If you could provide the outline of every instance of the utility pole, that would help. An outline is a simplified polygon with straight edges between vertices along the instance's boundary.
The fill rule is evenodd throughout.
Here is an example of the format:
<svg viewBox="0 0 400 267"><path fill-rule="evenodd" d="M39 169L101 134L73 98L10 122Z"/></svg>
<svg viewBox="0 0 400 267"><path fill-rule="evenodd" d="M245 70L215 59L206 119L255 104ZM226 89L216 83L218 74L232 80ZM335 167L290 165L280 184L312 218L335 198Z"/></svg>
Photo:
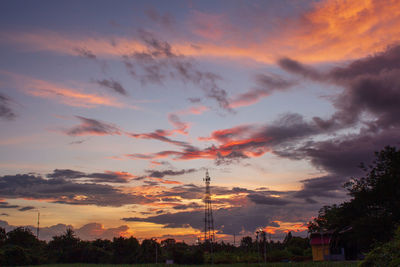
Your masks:
<svg viewBox="0 0 400 267"><path fill-rule="evenodd" d="M260 265L260 253L259 249L260 251L259 246L259 235L260 231L258 229L256 232L256 237L257 253L258 262Z"/></svg>
<svg viewBox="0 0 400 267"><path fill-rule="evenodd" d="M262 234L264 245L264 262L266 265L267 260L266 255L266 233L263 229Z"/></svg>
<svg viewBox="0 0 400 267"><path fill-rule="evenodd" d="M39 233L40 219L40 211L38 210L37 225L37 238L39 241Z"/></svg>
<svg viewBox="0 0 400 267"><path fill-rule="evenodd" d="M155 253L156 265L158 262L158 252L157 239L156 238L154 239L155 243Z"/></svg>

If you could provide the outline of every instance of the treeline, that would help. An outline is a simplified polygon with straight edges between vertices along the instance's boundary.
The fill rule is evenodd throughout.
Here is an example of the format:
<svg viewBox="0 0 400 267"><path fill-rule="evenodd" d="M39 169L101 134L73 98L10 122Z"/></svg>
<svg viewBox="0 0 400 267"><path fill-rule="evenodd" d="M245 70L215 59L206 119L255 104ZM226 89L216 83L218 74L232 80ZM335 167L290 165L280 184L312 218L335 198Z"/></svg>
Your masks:
<svg viewBox="0 0 400 267"><path fill-rule="evenodd" d="M289 233L283 242L263 241L256 242L250 237L243 237L238 247L228 243L220 242L189 245L183 242L178 242L173 239L168 239L158 242L154 239L145 239L141 243L134 237L126 238L120 237L109 240L98 239L93 241L84 241L75 236L74 232L69 228L63 235L55 236L48 242L38 240L34 234L27 228L20 227L6 233L5 229L0 228L0 266L9 265L30 265L54 263L101 263L124 264L149 263L165 263L168 259L177 264L230 263L250 263L265 262L264 254L268 262L285 260L298 261L308 260L312 257L308 238L294 237Z"/></svg>

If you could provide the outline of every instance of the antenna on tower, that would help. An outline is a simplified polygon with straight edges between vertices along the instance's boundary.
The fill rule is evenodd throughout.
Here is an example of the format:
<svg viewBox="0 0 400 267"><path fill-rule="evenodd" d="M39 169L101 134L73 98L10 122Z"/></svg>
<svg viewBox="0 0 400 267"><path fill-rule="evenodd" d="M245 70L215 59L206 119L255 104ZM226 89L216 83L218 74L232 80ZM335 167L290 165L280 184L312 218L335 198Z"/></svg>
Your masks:
<svg viewBox="0 0 400 267"><path fill-rule="evenodd" d="M39 241L39 233L40 219L40 211L38 210L37 225L37 238Z"/></svg>
<svg viewBox="0 0 400 267"><path fill-rule="evenodd" d="M206 174L204 179L203 177L203 181L205 181L205 196L204 200L205 204L205 216L204 223L205 221L204 230L204 239L205 245L208 241L210 245L211 263L213 263L213 242L215 241L214 226L213 214L212 209L211 200L210 183L211 179L209 175L208 170L206 170Z"/></svg>

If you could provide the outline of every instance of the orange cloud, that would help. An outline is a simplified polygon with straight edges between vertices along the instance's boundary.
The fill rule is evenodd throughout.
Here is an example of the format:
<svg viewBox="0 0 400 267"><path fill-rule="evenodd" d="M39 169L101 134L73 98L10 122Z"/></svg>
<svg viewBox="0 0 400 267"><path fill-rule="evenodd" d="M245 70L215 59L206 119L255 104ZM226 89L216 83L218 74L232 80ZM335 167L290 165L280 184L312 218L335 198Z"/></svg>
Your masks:
<svg viewBox="0 0 400 267"><path fill-rule="evenodd" d="M103 106L124 107L125 105L119 102L114 98L109 96L105 96L83 92L83 88L72 88L56 83L33 78L28 76L22 75L0 70L0 75L4 75L11 79L12 84L27 94L42 98L52 99L67 105L72 106L91 108L103 105Z"/></svg>
<svg viewBox="0 0 400 267"><path fill-rule="evenodd" d="M258 38L244 38L248 33L236 28L225 14L210 14L194 11L194 15L189 23L190 30L203 39L199 41L194 41L184 37L178 40L169 41L175 53L195 57L207 57L237 59L248 59L265 63L273 63L281 56L291 57L306 62L313 62L347 60L362 57L380 51L400 40L400 2L395 0L361 0L347 1L328 0L317 2L307 11L298 17L285 19L277 22L273 34L254 24L253 35ZM104 36L87 37L75 36L68 36L48 31L32 33L4 33L0 35L0 41L19 45L22 49L32 51L48 51L72 55L77 55L77 49L85 49L100 57L117 57L137 51L146 51L146 46L141 40L131 38ZM233 29L235 34L231 34Z"/></svg>
<svg viewBox="0 0 400 267"><path fill-rule="evenodd" d="M398 30L400 26L400 2L393 0L369 0L347 1L328 0L316 3L313 9L303 16L298 27L293 30L285 33L286 37L283 38L285 45L294 46L293 52L288 51L288 55L302 61L330 61L352 59L362 57L372 53L384 50L387 46L396 43L400 38L400 31Z"/></svg>
<svg viewBox="0 0 400 267"><path fill-rule="evenodd" d="M299 222L288 222L276 221L272 221L275 223L279 225L280 226L268 226L263 229L266 233L271 234L275 234L279 232L281 233L296 232L300 232L308 230L308 229L305 223Z"/></svg>

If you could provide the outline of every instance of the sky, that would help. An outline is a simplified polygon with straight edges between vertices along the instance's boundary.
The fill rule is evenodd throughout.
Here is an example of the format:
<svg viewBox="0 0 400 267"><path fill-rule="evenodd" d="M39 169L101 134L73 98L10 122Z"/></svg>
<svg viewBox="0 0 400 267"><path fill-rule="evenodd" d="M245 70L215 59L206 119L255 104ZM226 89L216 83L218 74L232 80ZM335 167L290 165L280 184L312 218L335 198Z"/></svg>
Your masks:
<svg viewBox="0 0 400 267"><path fill-rule="evenodd" d="M17 226L35 227L40 210L40 238L47 240L71 227L81 239L112 238L116 236L165 239L171 237L193 244L201 236L204 225L204 179L206 170L210 173L216 239L233 243L233 237L251 236L261 227L275 239L280 239L289 231L302 236L307 234L307 224L323 205L343 202L348 197L342 185L350 178L363 176L359 163L370 164L375 152L387 145L398 146L400 134L400 2L387 0L337 1L332 0L310 1L302 0L236 1L36 1L5 0L0 3L0 226L9 230Z"/></svg>

